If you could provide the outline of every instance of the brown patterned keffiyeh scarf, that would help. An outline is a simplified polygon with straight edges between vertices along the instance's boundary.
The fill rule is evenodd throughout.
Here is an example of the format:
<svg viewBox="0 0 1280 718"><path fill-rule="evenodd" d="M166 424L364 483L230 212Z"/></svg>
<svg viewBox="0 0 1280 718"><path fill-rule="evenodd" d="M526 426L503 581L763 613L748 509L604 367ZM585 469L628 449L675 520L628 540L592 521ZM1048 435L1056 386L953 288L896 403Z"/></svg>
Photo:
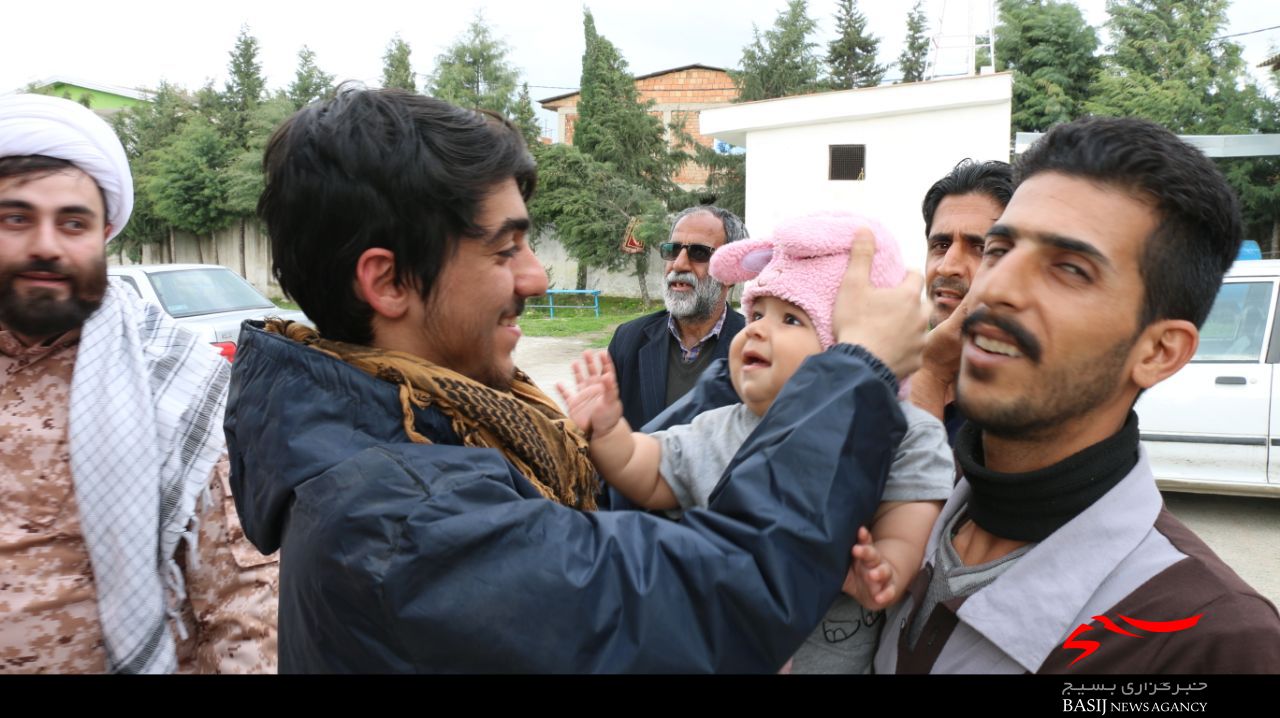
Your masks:
<svg viewBox="0 0 1280 718"><path fill-rule="evenodd" d="M597 477L587 454L587 441L556 404L518 368L510 391L497 390L411 354L323 339L315 330L299 323L269 318L266 331L282 335L352 365L381 380L398 385L406 433L415 443L433 443L415 429L413 409L434 406L449 418L452 428L466 446L498 449L545 497L569 507L585 510L596 510Z"/></svg>

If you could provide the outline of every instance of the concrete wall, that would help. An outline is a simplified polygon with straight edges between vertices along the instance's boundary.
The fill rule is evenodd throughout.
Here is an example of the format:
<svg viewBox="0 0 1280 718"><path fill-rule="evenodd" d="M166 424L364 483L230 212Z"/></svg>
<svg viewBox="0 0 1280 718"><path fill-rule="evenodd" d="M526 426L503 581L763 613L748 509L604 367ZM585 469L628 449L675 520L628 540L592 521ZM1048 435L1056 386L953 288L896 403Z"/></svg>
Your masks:
<svg viewBox="0 0 1280 718"><path fill-rule="evenodd" d="M552 288L567 289L576 288L577 264L553 235L543 235L535 242L535 254L547 270ZM639 281L628 269L616 272L609 272L593 269L587 272L587 289L600 289L604 295L638 298L640 294ZM661 301L663 263L655 247L650 247L647 283L651 299L657 302Z"/></svg>
<svg viewBox="0 0 1280 718"><path fill-rule="evenodd" d="M140 264L189 263L219 264L231 269L242 276L261 292L275 299L284 295L271 274L270 240L253 219L244 222L244 252L241 256L241 223L237 222L212 236L197 237L186 232L176 232L171 243L148 244L142 247ZM128 258L109 254L110 263L130 264Z"/></svg>
<svg viewBox="0 0 1280 718"><path fill-rule="evenodd" d="M925 254L924 225L920 208L926 190L963 158L1009 160L1009 106L984 105L793 127L749 131L748 135L746 204L752 236L766 237L781 219L816 210L843 209L864 213L884 223L899 240L908 267L923 269ZM865 180L829 180L829 145L856 144L866 145Z"/></svg>

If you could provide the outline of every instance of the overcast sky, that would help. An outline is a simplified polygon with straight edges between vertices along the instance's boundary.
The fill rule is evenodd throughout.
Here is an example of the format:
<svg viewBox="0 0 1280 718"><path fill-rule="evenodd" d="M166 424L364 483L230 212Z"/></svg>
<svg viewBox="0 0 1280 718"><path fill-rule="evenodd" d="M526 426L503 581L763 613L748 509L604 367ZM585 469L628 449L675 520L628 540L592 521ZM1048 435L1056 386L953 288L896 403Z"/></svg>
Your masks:
<svg viewBox="0 0 1280 718"><path fill-rule="evenodd" d="M432 70L434 58L464 30L477 9L482 9L493 31L510 45L512 59L538 100L577 88L580 73L583 0L465 0L418 2L399 0L219 0L199 2L124 0L5 0L5 38L0 44L0 93L59 74L110 85L154 88L162 79L193 89L212 79L220 86L225 81L228 56L243 23L260 42L263 70L271 89L285 87L292 79L299 49L305 44L316 53L318 65L341 80L355 79L377 86L381 72L381 58L391 37L397 33L411 45L414 70L424 76ZM619 47L636 75L693 63L730 68L736 66L755 26L768 28L786 0L588 0L599 31ZM882 61L895 60L904 41L906 16L915 0L863 0L859 3L873 33L880 37ZM1228 33L1242 33L1280 25L1280 0L1235 0L1230 7ZM1280 46L1280 28L1234 38L1245 47L1245 57L1251 68ZM962 27L964 0L925 0L932 27L937 29L945 5L951 18L948 27ZM819 40L824 43L833 36L835 0L810 0L810 13L819 23ZM1104 0L1077 0L1091 23L1099 27L1106 19ZM986 1L972 0L976 17L985 14Z"/></svg>

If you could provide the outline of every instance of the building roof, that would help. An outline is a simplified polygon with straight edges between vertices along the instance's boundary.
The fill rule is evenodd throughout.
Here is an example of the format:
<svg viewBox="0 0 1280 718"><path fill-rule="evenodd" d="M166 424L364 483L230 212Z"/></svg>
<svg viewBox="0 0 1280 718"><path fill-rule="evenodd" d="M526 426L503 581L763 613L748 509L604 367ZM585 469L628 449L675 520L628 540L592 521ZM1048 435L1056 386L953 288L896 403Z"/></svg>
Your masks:
<svg viewBox="0 0 1280 718"><path fill-rule="evenodd" d="M693 69L702 69L723 72L728 72L723 68L716 67L695 63L688 65L666 69L642 75L635 76L633 80L638 81L658 76L680 72ZM543 99L538 100L539 104L544 104L559 101L579 94L581 90L574 90L574 91Z"/></svg>
<svg viewBox="0 0 1280 718"><path fill-rule="evenodd" d="M104 93L112 94L141 101L150 101L155 94L149 91L106 84L65 75L55 75L38 80L28 84L41 88L57 84L72 85ZM20 92L25 91L25 86L15 91Z"/></svg>
<svg viewBox="0 0 1280 718"><path fill-rule="evenodd" d="M700 117L701 133L740 147L747 146L747 135L749 131L853 120L1012 102L1012 73L1002 72L986 75L825 92L741 103L702 111Z"/></svg>

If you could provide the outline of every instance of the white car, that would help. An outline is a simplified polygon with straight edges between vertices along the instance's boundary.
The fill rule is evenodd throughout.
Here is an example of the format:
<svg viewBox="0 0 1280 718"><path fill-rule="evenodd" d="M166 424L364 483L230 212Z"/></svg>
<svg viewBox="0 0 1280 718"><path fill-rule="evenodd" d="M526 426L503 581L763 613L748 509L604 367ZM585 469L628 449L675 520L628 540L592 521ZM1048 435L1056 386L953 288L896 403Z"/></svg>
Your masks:
<svg viewBox="0 0 1280 718"><path fill-rule="evenodd" d="M1182 491L1280 497L1280 374L1275 371L1280 354L1276 315L1280 260L1246 260L1236 262L1228 273L1201 334L1199 349L1189 364L1173 376L1146 392L1136 404L1142 438L1161 488Z"/></svg>
<svg viewBox="0 0 1280 718"><path fill-rule="evenodd" d="M159 305L181 324L195 331L204 339L218 348L229 361L233 359L242 321L273 316L312 324L301 311L281 309L233 271L220 265L194 264L161 264L109 266L107 275L119 279L132 288L144 299Z"/></svg>

